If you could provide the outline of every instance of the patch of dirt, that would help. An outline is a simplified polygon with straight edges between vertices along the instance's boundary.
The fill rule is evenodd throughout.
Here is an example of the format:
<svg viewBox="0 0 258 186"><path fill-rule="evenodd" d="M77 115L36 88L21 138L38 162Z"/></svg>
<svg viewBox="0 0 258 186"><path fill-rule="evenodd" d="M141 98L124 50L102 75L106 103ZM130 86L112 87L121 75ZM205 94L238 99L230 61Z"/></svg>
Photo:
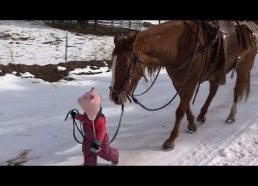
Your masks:
<svg viewBox="0 0 258 186"><path fill-rule="evenodd" d="M31 150L32 149L26 149L14 158L6 161L6 162L8 165L9 166L18 166L22 165L22 164L27 162L29 159L27 156L28 154Z"/></svg>
<svg viewBox="0 0 258 186"><path fill-rule="evenodd" d="M62 79L68 81L73 81L75 79L70 77L66 77Z"/></svg>
<svg viewBox="0 0 258 186"><path fill-rule="evenodd" d="M7 40L12 37L11 36L11 35L7 33L0 32L0 40Z"/></svg>
<svg viewBox="0 0 258 186"><path fill-rule="evenodd" d="M41 43L43 44L48 44L53 45L57 45L63 42L62 40L58 39L54 40L56 41L49 41Z"/></svg>
<svg viewBox="0 0 258 186"><path fill-rule="evenodd" d="M34 38L28 37L19 37L17 38L11 37L12 40L17 41L17 40L21 41L34 40Z"/></svg>
<svg viewBox="0 0 258 186"><path fill-rule="evenodd" d="M21 76L21 73L29 72L35 76L35 78L38 78L48 82L57 82L61 80L66 80L71 81L75 79L68 77L67 77L70 71L72 71L76 69L77 68L85 68L89 66L91 70L96 70L100 68L101 67L107 67L109 68L108 72L111 68L111 61L70 61L66 63L52 64L50 64L42 66L34 64L34 65L15 64L1 65L0 63L0 76L4 76L6 74L12 74L12 72L18 72L14 75L19 76ZM80 73L77 75L87 75L98 74L102 72L88 72L86 73ZM64 70L59 70L58 71L57 66L61 66L67 68Z"/></svg>

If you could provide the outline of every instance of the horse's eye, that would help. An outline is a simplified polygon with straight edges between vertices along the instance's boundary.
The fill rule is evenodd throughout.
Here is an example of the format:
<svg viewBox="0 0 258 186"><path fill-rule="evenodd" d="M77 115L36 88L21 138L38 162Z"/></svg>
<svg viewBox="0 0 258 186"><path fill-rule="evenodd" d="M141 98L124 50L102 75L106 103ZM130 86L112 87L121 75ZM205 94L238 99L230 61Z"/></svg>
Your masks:
<svg viewBox="0 0 258 186"><path fill-rule="evenodd" d="M123 68L127 68L128 66L128 64L123 64Z"/></svg>

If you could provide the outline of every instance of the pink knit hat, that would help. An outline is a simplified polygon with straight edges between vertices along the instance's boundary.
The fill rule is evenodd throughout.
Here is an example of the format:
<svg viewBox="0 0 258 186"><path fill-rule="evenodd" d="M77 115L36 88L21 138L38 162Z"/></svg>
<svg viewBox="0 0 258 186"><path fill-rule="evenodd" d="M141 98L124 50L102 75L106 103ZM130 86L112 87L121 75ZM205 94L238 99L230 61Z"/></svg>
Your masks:
<svg viewBox="0 0 258 186"><path fill-rule="evenodd" d="M96 117L101 107L101 98L98 94L94 89L96 88L92 87L90 91L87 92L78 99L78 102L79 104L87 115L89 119L93 121Z"/></svg>

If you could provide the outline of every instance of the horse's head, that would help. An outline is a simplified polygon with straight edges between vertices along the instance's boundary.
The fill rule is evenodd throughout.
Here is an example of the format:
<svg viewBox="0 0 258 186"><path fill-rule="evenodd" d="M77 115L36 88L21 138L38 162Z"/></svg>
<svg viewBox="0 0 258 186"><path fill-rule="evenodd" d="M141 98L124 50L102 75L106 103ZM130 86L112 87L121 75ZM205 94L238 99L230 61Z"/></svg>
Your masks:
<svg viewBox="0 0 258 186"><path fill-rule="evenodd" d="M135 41L137 36L137 32L133 33L131 33L126 37L115 37L114 39L115 47L113 51L112 70L112 82L110 88L110 99L115 103L120 105L126 102L127 98L129 99L129 96L132 92L135 87L136 87L137 83L141 77L143 70L137 55L134 49L133 45Z"/></svg>

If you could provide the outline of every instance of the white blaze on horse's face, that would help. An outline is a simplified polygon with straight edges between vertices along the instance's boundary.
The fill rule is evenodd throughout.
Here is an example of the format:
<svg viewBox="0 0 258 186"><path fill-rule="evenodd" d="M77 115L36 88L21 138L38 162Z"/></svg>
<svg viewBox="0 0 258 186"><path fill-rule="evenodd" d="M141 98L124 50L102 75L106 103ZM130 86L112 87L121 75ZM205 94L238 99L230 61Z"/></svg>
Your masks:
<svg viewBox="0 0 258 186"><path fill-rule="evenodd" d="M113 58L112 67L112 78L111 87L114 87L115 77L115 71L117 59L117 55L116 54Z"/></svg>

